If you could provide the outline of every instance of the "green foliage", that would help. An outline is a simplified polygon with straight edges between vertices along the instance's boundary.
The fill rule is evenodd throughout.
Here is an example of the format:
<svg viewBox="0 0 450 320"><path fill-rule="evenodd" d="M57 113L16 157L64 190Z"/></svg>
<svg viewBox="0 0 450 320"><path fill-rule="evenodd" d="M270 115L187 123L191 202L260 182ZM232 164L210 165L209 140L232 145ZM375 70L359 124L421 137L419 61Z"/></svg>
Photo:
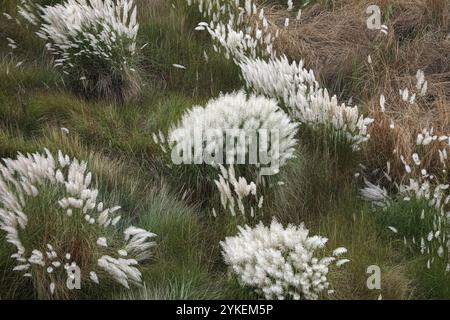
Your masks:
<svg viewBox="0 0 450 320"><path fill-rule="evenodd" d="M198 17L193 8L188 8L184 1L178 1L174 9L168 1L161 4L160 12L150 11L146 19L140 28L140 44L147 44L143 51L143 66L151 74L153 79L160 80L169 91L178 93L182 92L187 96L195 96L206 97L217 96L220 91L227 92L242 87L242 83L239 79L239 69L232 61L224 59L223 55L215 52L209 36L206 31L200 32L194 30L199 20L194 18ZM184 65L186 69L175 68L173 64Z"/></svg>

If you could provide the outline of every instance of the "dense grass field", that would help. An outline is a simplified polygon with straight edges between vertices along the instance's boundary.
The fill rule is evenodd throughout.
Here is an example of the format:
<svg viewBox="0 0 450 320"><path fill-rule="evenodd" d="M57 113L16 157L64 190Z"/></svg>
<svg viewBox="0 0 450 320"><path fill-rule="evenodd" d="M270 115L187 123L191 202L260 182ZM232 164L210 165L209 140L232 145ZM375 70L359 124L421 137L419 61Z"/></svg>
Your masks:
<svg viewBox="0 0 450 320"><path fill-rule="evenodd" d="M54 295L48 292L46 278L34 269L32 279L12 270L17 264L11 256L17 251L0 230L0 299L254 299L262 296L252 288L242 285L224 261L220 242L238 233L238 225L255 226L260 220L268 226L275 217L283 226L305 224L311 234L329 238L324 255L339 247L348 248L344 258L351 260L340 267L329 268L328 279L333 293L320 293L321 299L450 299L450 274L446 271L448 246L429 264L430 257L414 247L436 222L420 218L422 210L433 212L433 208L420 198L403 201L406 196L395 190L395 185L408 184L409 177L400 154L409 160L416 151L416 137L424 128L434 128L434 135L443 136L450 132L450 4L445 0L358 1L354 0L294 1L294 8L289 11L285 1L256 1L257 8L263 8L271 30L281 29L273 44L277 52L292 61L304 60L306 68L312 68L319 83L342 103L358 107L360 113L375 120L369 127L370 138L361 144L360 150L353 150L341 136L300 121L294 158L288 160L277 175L266 179L261 185L264 202L255 219L238 214L233 216L223 208L216 184L220 170L206 165L174 165L153 138L153 134L166 133L182 119L183 114L193 106L205 106L210 99L244 88L246 83L239 66L221 50L215 50L220 44L205 31L195 30L199 22L210 21L185 0L136 0L138 28L133 80L141 87L138 91L114 92L95 96L80 89L54 65L55 57L46 50L46 41L36 36L36 27L26 22L18 13L19 0L1 0L0 21L0 158L17 158L18 153L49 152L56 156L58 151L86 162L94 178L92 183L107 206L121 205L120 231L130 224L156 234L152 257L139 263L142 281L128 289L109 280L100 281L100 285ZM57 191L48 186L38 199L25 205L31 229L50 240L52 232L71 232L74 228L49 217ZM437 150L446 150L447 146L420 149L422 162L443 186L448 182L447 172L438 170L439 160ZM416 72L423 69L429 90L410 104L399 94L399 89L416 87ZM378 206L364 197L365 180L388 192L389 205ZM366 7L376 3L381 9L382 22L389 28L386 33L368 29ZM378 288L367 287L368 266L380 267L382 285ZM75 246L81 257L89 257L95 246ZM42 5L54 5L65 1L39 0ZM43 241L28 235L23 244ZM381 94L386 98L385 110L380 111ZM77 234L78 239L85 234L92 235L82 228ZM442 223L441 233L447 233L446 224ZM301 19L295 19L301 8ZM382 173L388 172L389 182ZM291 18L287 27L285 17Z"/></svg>

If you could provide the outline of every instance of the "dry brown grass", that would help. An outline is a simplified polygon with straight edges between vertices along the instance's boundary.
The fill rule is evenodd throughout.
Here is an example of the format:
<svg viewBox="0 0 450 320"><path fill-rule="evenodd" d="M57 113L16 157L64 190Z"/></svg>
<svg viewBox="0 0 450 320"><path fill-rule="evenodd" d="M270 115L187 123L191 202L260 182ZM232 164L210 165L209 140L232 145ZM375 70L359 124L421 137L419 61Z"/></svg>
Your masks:
<svg viewBox="0 0 450 320"><path fill-rule="evenodd" d="M142 22L142 18L145 18L154 17L156 13L165 12L162 10L165 10L168 6L168 5L167 1L163 0L137 0L135 2L139 10L139 15L141 19Z"/></svg>
<svg viewBox="0 0 450 320"><path fill-rule="evenodd" d="M417 132L424 128L433 127L436 134L450 134L450 3L446 0L357 0L340 0L333 2L332 6L314 5L304 9L300 21L295 21L296 12L288 13L283 6L272 6L266 13L274 26L283 29L276 44L277 50L296 60L303 59L308 67L313 69L320 82L344 101L351 97L367 113L376 120L371 129L372 138L368 146L366 158L372 168L379 168L384 166L387 160L394 160L394 174L401 176L405 173L397 156L393 155L394 148L406 157L413 152ZM428 82L428 92L426 97L417 99L417 105L411 105L402 101L399 95L399 89L415 87L415 74L418 69L422 69ZM389 27L388 35L366 28L366 8L372 4L379 4L383 15L382 22ZM386 96L386 113L380 113L379 101L380 93ZM435 150L430 150L425 157L431 162L436 160ZM287 29L281 28L287 15L291 15L291 24ZM395 129L390 129L391 118L395 123ZM372 64L367 63L369 54L372 59Z"/></svg>

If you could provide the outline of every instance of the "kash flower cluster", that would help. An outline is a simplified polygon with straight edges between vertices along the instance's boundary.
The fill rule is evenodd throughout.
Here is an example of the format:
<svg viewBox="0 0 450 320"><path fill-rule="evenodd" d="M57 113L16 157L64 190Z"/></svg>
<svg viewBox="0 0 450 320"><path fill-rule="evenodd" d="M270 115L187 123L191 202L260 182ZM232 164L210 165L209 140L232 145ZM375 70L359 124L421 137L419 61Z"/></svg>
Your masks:
<svg viewBox="0 0 450 320"><path fill-rule="evenodd" d="M98 272L108 275L114 280L128 288L130 282L141 282L141 274L138 268L139 262L151 257L151 250L155 243L149 240L156 235L145 230L134 227L128 227L121 238L116 226L121 217L117 213L120 207L108 207L98 200L98 190L91 187L92 175L87 169L87 163L59 153L56 159L47 149L44 154L37 153L25 155L19 154L17 159L3 159L4 164L0 164L0 229L6 233L5 239L17 249L12 256L17 262L14 271L21 272L27 277L43 276L37 268L44 268L50 284L49 288L52 294L55 289L54 274L59 270L63 273L71 267L89 264L90 270L82 270L89 273L91 281L99 283ZM61 222L69 227L65 228L41 228L43 224L56 225ZM87 232L88 238L79 234L81 230ZM92 236L94 243L86 243ZM79 248L84 243L90 248ZM82 257L80 250L87 253Z"/></svg>
<svg viewBox="0 0 450 320"><path fill-rule="evenodd" d="M223 150L225 159L215 158L206 163L213 165L239 163L239 158L247 165L246 158L254 146L260 147L259 156L264 150L271 161L275 161L282 167L287 160L293 157L295 147L297 142L295 136L297 129L297 125L291 121L288 115L279 108L276 100L254 95L247 96L243 91L229 94L223 95L216 99L210 100L205 107L199 106L194 107L184 114L179 124L175 126L169 131L168 140L171 146L182 146L184 151L191 150L194 155L196 146L200 146L208 155L221 156ZM261 156L250 163L256 165L260 164ZM205 155L204 151L200 156Z"/></svg>
<svg viewBox="0 0 450 320"><path fill-rule="evenodd" d="M360 114L358 108L339 104L335 95L331 97L326 89L320 88L312 70L304 69L303 61L291 63L285 56L280 58L272 58L267 61L257 58L244 58L239 64L244 79L248 87L255 92L277 99L285 105L299 122L308 124L314 127L323 126L344 134L346 139L353 145L354 149L358 149L360 143L365 141L369 138L368 129L369 124L373 122L372 118L367 118Z"/></svg>
<svg viewBox="0 0 450 320"><path fill-rule="evenodd" d="M222 206L225 211L229 211L232 216L236 216L236 205L240 214L245 217L249 210L250 212L250 217L254 218L257 210L262 208L264 199L261 194L258 198L257 189L257 185L253 182L248 183L246 177L237 177L233 166L232 165L227 169L220 165L221 173L219 175L219 179L214 181L219 191ZM216 215L216 211L213 208L213 215Z"/></svg>
<svg viewBox="0 0 450 320"><path fill-rule="evenodd" d="M137 7L133 5L133 0L68 0L56 5L42 7L27 0L23 0L18 12L27 20L38 27L37 35L46 41L47 50L55 56L54 65L63 68L63 72L76 78L86 86L107 86L116 85L125 79L124 74L133 72L134 57L136 50L136 39L139 27L137 20Z"/></svg>
<svg viewBox="0 0 450 320"><path fill-rule="evenodd" d="M247 0L187 0L188 5L197 5L199 12L210 22L201 22L195 30L207 30L213 40L218 43L220 47L215 46L216 51L220 51L223 49L226 57L239 60L245 56L274 56L273 41L279 36L279 31L273 32L269 27L269 23L264 14L264 9L258 10L255 0Z"/></svg>
<svg viewBox="0 0 450 320"><path fill-rule="evenodd" d="M337 256L344 254L347 250L343 248L339 248L334 251L332 257L325 257L321 258L317 255L319 250L323 249L328 239L318 236L309 236L309 232L303 225L297 226L290 225L286 228L274 220L268 228L261 222L254 228L247 226L239 228L239 232L237 236L226 238L221 244L225 261L229 265L231 270L238 278L242 284L254 288L257 293L268 299L316 299L329 288L328 275L330 265L335 261ZM348 262L348 259L341 259L336 262L338 266Z"/></svg>

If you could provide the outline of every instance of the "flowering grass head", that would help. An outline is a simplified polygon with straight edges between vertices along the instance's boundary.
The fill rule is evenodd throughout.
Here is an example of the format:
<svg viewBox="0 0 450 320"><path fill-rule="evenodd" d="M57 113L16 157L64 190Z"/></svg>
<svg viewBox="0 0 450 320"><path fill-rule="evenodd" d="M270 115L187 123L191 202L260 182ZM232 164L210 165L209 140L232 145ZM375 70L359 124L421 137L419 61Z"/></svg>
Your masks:
<svg viewBox="0 0 450 320"><path fill-rule="evenodd" d="M18 155L17 159L4 159L0 167L0 230L5 231L5 239L15 250L11 256L17 263L12 272L25 277L29 277L38 298L56 298L61 299L72 298L95 289L99 285L117 283L127 288L133 283L141 283L141 274L138 268L141 261L148 259L151 255L151 250L155 243L151 240L155 235L145 230L131 226L120 232L117 226L121 218L118 206L109 207L99 200L99 191L91 186L93 178L92 173L88 172L86 162L71 158L59 152L56 160L48 150L43 154ZM79 268L78 280L81 290L71 290L66 286L68 278L77 276L73 271Z"/></svg>
<svg viewBox="0 0 450 320"><path fill-rule="evenodd" d="M46 41L46 48L55 57L54 65L62 70L65 79L74 89L83 93L88 96L123 99L135 95L139 90L139 79L136 68L136 39L139 26L137 22L137 7L133 5L133 0L69 0L64 3L43 7L24 0L18 11L28 22L38 27L37 35Z"/></svg>
<svg viewBox="0 0 450 320"><path fill-rule="evenodd" d="M262 207L264 200L264 196L258 194L258 186L253 182L247 182L246 177L236 177L234 167L231 165L227 171L224 166L220 166L221 172L218 179L214 181L216 185L220 195L221 204L224 211L229 211L232 217L236 217L237 211L245 219L249 218L254 219L258 212ZM213 208L213 216L217 217L217 211Z"/></svg>
<svg viewBox="0 0 450 320"><path fill-rule="evenodd" d="M192 5L197 6L199 12L208 22L200 22L195 30L207 30L211 37L215 43L214 48L216 52L223 52L227 59L231 58L237 62L247 56L253 57L262 56L275 56L274 41L279 35L279 28L274 33L265 15L263 9L258 10L257 2L253 0L238 1L218 0L205 1L201 0L187 0L188 5Z"/></svg>
<svg viewBox="0 0 450 320"><path fill-rule="evenodd" d="M172 150L172 156L183 158L183 162L192 161L189 163L205 163L216 167L221 164L240 164L261 169L265 165L271 165L276 162L277 166L271 174L277 173L279 167L283 166L293 155L297 141L295 137L297 130L297 125L291 121L288 115L279 108L276 101L261 96L253 95L248 96L243 92L237 92L223 95L218 98L209 101L205 107L197 106L186 112L179 123L171 128L168 135L168 141ZM252 146L257 146L253 151Z"/></svg>
<svg viewBox="0 0 450 320"><path fill-rule="evenodd" d="M261 222L254 228L247 226L239 228L239 232L237 236L226 238L221 244L225 262L243 285L253 288L258 294L267 299L318 299L322 294L326 293L330 287L327 277L330 265L335 261L337 266L347 263L349 259L341 259L337 262L335 258L347 252L346 248L338 248L333 252L333 256L320 258L318 254L325 246L327 239L320 236L309 236L309 232L303 225L297 226L290 225L286 228L274 220L268 228Z"/></svg>
<svg viewBox="0 0 450 320"><path fill-rule="evenodd" d="M291 62L284 56L279 58L272 58L267 61L257 58L244 58L239 64L244 79L248 88L255 92L278 100L296 120L312 129L313 133L310 138L315 139L318 135L323 136L334 143L339 142L346 143L354 150L359 150L361 143L369 139L368 126L374 121L360 114L358 108L339 104L336 96L330 96L327 89L321 88L315 78L313 71L305 68L303 61L297 62Z"/></svg>

